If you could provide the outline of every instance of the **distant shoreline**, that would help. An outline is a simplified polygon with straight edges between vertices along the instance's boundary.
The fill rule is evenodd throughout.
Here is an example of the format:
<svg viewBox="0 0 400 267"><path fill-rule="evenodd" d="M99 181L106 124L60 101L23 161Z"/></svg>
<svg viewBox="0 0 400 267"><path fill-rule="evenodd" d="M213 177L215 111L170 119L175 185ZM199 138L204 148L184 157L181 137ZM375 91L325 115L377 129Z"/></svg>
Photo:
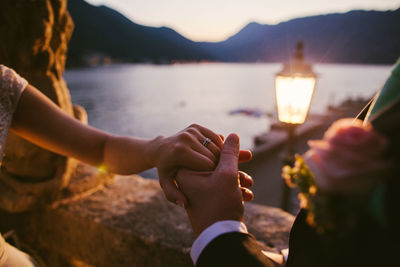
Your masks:
<svg viewBox="0 0 400 267"><path fill-rule="evenodd" d="M142 62L117 62L105 64L88 65L72 66L67 66L65 70L75 70L92 68L118 66L138 65L143 66L143 65L156 66L162 66L185 65L196 65L217 64L250 65L254 65L283 64L283 62L233 62L211 61L174 61L176 62L164 63ZM356 63L344 62L346 63L338 62L330 62L316 63L310 62L313 66L324 65L343 65L348 66L352 65L357 66L392 66L396 63L391 64L383 63Z"/></svg>

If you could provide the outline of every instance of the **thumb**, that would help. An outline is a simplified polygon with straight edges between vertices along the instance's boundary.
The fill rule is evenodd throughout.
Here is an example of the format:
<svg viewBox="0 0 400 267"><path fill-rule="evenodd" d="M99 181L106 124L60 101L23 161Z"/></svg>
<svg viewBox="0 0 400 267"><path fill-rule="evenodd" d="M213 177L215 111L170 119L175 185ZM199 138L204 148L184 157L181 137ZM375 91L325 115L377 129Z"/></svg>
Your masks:
<svg viewBox="0 0 400 267"><path fill-rule="evenodd" d="M230 134L226 139L223 146L222 150L220 154L220 157L218 165L216 168L217 171L222 172L232 172L236 174L238 170L238 161L240 144L239 137L237 134Z"/></svg>

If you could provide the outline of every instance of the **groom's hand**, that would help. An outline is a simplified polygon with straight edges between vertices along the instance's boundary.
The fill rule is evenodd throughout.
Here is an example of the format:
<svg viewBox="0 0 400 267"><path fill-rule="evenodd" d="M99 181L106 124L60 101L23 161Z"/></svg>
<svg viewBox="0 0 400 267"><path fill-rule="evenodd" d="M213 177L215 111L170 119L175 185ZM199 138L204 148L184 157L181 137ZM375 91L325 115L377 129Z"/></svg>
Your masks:
<svg viewBox="0 0 400 267"><path fill-rule="evenodd" d="M209 226L218 221L227 220L233 220L242 221L244 209L243 200L251 200L253 196L251 191L246 188L252 186L253 182L250 176L242 172L238 172L239 144L239 137L235 134L230 134L227 138L224 144L220 156L220 160L214 172L196 172L188 170L183 170L179 171L176 178L178 185L189 201L186 210L192 225L193 230L196 237L205 229Z"/></svg>

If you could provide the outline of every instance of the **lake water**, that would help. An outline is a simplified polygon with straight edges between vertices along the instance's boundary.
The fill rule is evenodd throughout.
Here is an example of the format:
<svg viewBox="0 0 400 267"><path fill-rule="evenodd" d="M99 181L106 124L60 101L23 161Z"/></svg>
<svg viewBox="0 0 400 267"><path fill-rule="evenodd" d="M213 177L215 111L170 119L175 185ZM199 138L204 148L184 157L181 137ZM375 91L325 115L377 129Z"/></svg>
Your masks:
<svg viewBox="0 0 400 267"><path fill-rule="evenodd" d="M171 135L193 123L198 123L224 135L235 132L241 136L242 148L252 148L253 137L269 129L270 121L267 116L253 117L242 115L230 115L231 111L241 108L249 108L271 113L275 113L274 75L281 70L282 64L247 64L206 63L202 64L152 65L116 65L75 70L67 70L64 77L70 90L73 103L81 104L88 111L89 124L112 133L152 138L158 135ZM314 66L314 70L318 75L318 80L311 106L311 113L323 113L329 104L337 104L348 98L371 97L382 85L390 73L391 66L373 65L358 65L323 64Z"/></svg>

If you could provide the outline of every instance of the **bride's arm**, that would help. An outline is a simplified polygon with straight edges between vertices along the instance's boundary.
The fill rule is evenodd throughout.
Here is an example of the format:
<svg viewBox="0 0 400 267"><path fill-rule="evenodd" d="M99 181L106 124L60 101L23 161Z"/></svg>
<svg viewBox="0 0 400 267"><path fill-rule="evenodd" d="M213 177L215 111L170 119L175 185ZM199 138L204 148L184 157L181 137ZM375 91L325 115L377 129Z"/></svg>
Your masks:
<svg viewBox="0 0 400 267"><path fill-rule="evenodd" d="M13 122L11 127L14 132L24 138L44 148L63 155L74 157L82 161L95 166L105 165L111 171L118 173L126 173L127 166L122 162L109 162L105 161L110 157L105 153L110 153L115 154L115 151L109 148L109 143L114 143L119 137L113 136L82 123L67 114L40 92L28 84L21 97L13 117ZM130 155L133 163L130 168L132 172L137 172L152 166L145 152L141 153L144 149L144 145L148 140L134 140L129 143L129 147L135 148ZM138 157L139 152L143 157Z"/></svg>
<svg viewBox="0 0 400 267"><path fill-rule="evenodd" d="M81 123L64 112L43 94L32 86L28 85L22 94L13 117L12 130L18 135L44 148L63 155L73 157L92 165L105 167L108 171L120 174L133 174L155 166L159 169L160 182L169 200L174 202L178 200L185 203L183 195L177 191L172 179L178 167L184 167L196 170L213 170L223 143L218 135L207 129L198 125L193 125L171 137L159 137L152 139L145 139L130 137L115 136ZM207 136L213 141L206 147L201 144Z"/></svg>

